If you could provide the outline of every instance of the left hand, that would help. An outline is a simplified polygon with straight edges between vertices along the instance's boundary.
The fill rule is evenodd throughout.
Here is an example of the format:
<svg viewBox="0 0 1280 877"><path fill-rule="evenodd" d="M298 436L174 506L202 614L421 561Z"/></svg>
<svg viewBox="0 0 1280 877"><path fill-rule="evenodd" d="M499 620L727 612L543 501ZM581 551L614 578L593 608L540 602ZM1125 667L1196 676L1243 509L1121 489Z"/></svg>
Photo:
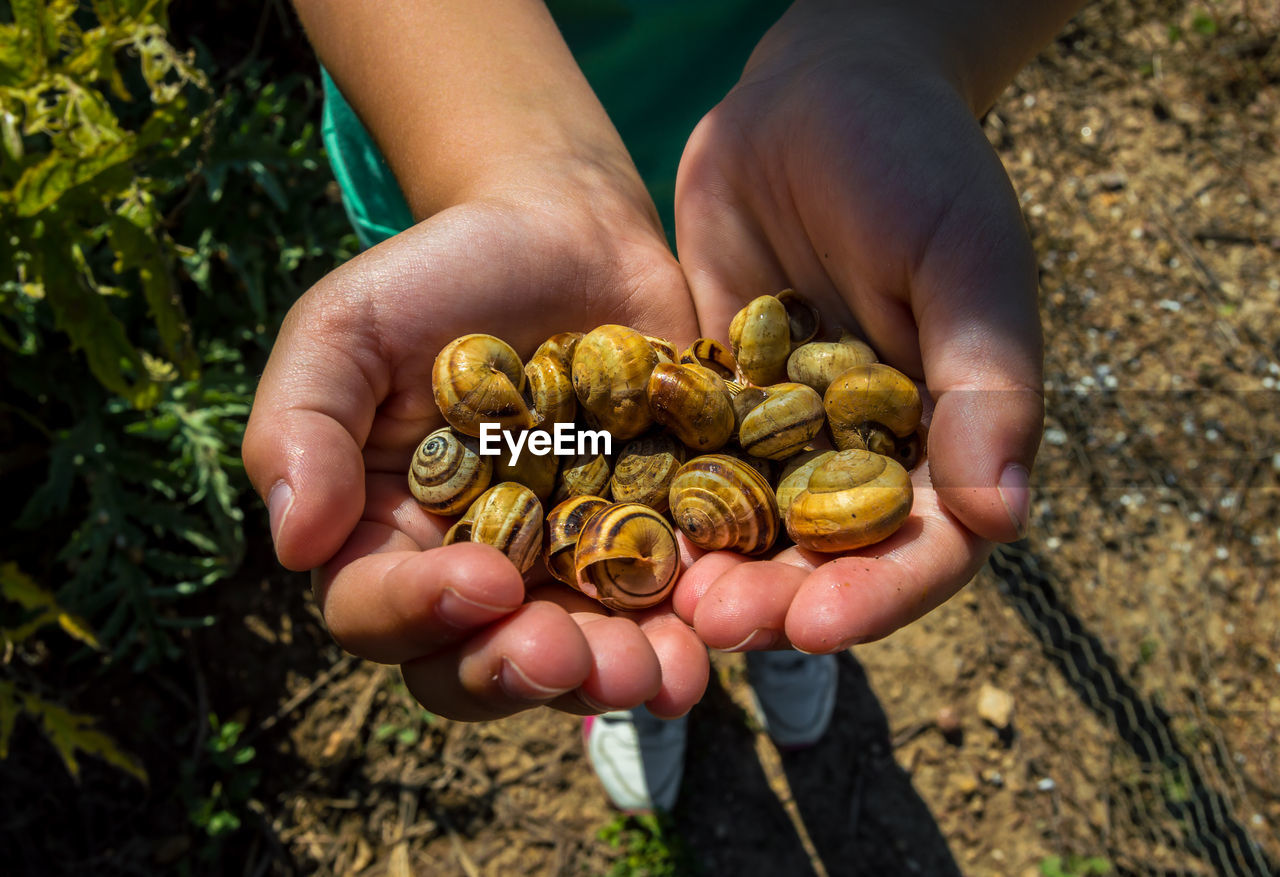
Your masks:
<svg viewBox="0 0 1280 877"><path fill-rule="evenodd" d="M703 556L683 575L674 606L708 645L723 649L795 648L826 653L884 636L940 605L975 575L996 541L1010 541L1025 533L1029 508L1027 479L1040 439L1043 414L1042 360L1035 259L1010 182L953 79L913 23L877 15L853 28L838 27L797 5L763 38L737 86L694 130L681 163L676 192L677 245L704 332L723 336L734 313L750 298L791 286L820 308L827 328L859 328L884 361L922 382L933 407L926 462L914 473L915 503L908 522L888 541L835 558L791 547L762 562L723 552Z"/></svg>

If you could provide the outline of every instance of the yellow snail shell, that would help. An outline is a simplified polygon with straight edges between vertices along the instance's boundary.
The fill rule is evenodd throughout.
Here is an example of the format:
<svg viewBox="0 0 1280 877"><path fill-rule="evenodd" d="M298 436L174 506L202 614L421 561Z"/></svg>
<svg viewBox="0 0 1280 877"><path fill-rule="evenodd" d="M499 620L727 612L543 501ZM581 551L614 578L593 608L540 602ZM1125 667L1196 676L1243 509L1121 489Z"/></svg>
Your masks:
<svg viewBox="0 0 1280 877"><path fill-rule="evenodd" d="M611 505L610 501L601 497L584 495L570 498L553 507L546 517L545 525L546 537L546 566L555 578L574 587L578 588L574 557L579 535L588 518L597 512Z"/></svg>
<svg viewBox="0 0 1280 877"><path fill-rule="evenodd" d="M646 339L654 349L655 352L658 356L659 362L674 363L678 361L679 355L675 346L670 342L665 339L659 337L646 335Z"/></svg>
<svg viewBox="0 0 1280 877"><path fill-rule="evenodd" d="M779 516L775 496L767 481L748 463L726 454L711 454L697 457L682 466L671 483L670 498L671 512L677 526L699 547L709 550L727 549L747 554L761 554L771 547L779 531Z"/></svg>
<svg viewBox="0 0 1280 877"><path fill-rule="evenodd" d="M445 346L436 357L432 373L432 390L437 405L448 423L466 435L479 436L481 423L495 423L506 429L524 429L533 425L534 419L521 395L525 384L525 375L519 357L509 345L492 335L470 334L456 339Z"/></svg>
<svg viewBox="0 0 1280 877"><path fill-rule="evenodd" d="M659 363L653 370L648 383L648 405L655 421L670 430L682 443L697 451L709 451L719 449L732 438L734 422L733 408L722 381L715 373L701 366Z"/></svg>
<svg viewBox="0 0 1280 877"><path fill-rule="evenodd" d="M552 504L557 504L571 497L587 495L607 497L613 464L609 457L602 454L585 453L566 458L562 463L555 490L551 500Z"/></svg>
<svg viewBox="0 0 1280 877"><path fill-rule="evenodd" d="M623 326L605 325L592 330L580 340L575 350L572 371L572 379L579 403L589 423L609 431L615 440L626 440L640 434L652 423L646 393L650 375L658 361L658 354L642 334Z"/></svg>
<svg viewBox="0 0 1280 877"><path fill-rule="evenodd" d="M781 461L799 452L820 433L826 421L822 397L810 387L797 383L780 383L765 389L765 399L750 409L742 419L739 434L739 443L750 455Z"/></svg>
<svg viewBox="0 0 1280 877"><path fill-rule="evenodd" d="M450 427L444 427L431 433L420 443L413 456L409 473L409 488L414 497L424 509L435 514L454 515L461 513L489 486L493 472L492 457L479 455L479 444L476 439L462 434Z"/></svg>
<svg viewBox="0 0 1280 877"><path fill-rule="evenodd" d="M636 503L619 503L595 512L586 521L579 534L575 555L575 567L582 590L608 607L619 610L639 610L662 602L673 588L680 569L678 549L673 530L666 519L649 507Z"/></svg>
<svg viewBox="0 0 1280 877"><path fill-rule="evenodd" d="M830 450L808 450L789 459L784 466L776 491L780 515L785 519L789 507L796 496L808 487L809 479L816 468L837 452Z"/></svg>
<svg viewBox="0 0 1280 877"><path fill-rule="evenodd" d="M893 437L908 437L919 427L922 413L922 401L915 383L906 375L887 365L879 363L868 363L851 368L836 378L826 390L824 404L834 443L841 450L862 448L892 454ZM876 430L886 431L892 435L877 434Z"/></svg>
<svg viewBox="0 0 1280 877"><path fill-rule="evenodd" d="M540 356L548 356L562 363L567 370L571 369L573 356L577 344L584 335L580 332L561 332L550 337L539 346L530 361Z"/></svg>
<svg viewBox="0 0 1280 877"><path fill-rule="evenodd" d="M484 543L499 548L523 574L531 568L542 546L543 513L538 499L528 487L511 482L504 482L489 488L470 506L464 516L447 531L443 540L444 545L466 542Z"/></svg>
<svg viewBox="0 0 1280 877"><path fill-rule="evenodd" d="M570 367L551 355L535 355L524 367L527 380L527 395L535 422L550 427L556 423L573 423L577 409L577 399L571 378Z"/></svg>
<svg viewBox="0 0 1280 877"><path fill-rule="evenodd" d="M699 365L710 369L727 382L731 380L737 375L737 363L732 353L720 342L714 339L702 337L695 340L679 357L679 363Z"/></svg>
<svg viewBox="0 0 1280 877"><path fill-rule="evenodd" d="M787 532L796 544L811 550L830 553L851 550L881 541L897 530L909 515L913 500L912 484L908 472L892 458L862 450L845 450L825 460L810 474L808 486L791 500L786 519Z"/></svg>
<svg viewBox="0 0 1280 877"><path fill-rule="evenodd" d="M839 342L812 342L801 345L792 352L787 362L787 373L789 380L810 386L820 394L824 394L833 380L853 367L875 362L877 357L868 345L851 336L847 336Z"/></svg>
<svg viewBox="0 0 1280 877"><path fill-rule="evenodd" d="M729 338L740 374L758 387L785 381L785 365L791 350L791 340L788 316L784 305L775 295L765 295L752 300L735 315L729 327Z"/></svg>
<svg viewBox="0 0 1280 877"><path fill-rule="evenodd" d="M684 446L673 437L664 433L654 433L629 441L619 452L610 483L610 489L613 499L618 502L638 502L663 513L667 512L670 482L681 465L685 462L687 454Z"/></svg>

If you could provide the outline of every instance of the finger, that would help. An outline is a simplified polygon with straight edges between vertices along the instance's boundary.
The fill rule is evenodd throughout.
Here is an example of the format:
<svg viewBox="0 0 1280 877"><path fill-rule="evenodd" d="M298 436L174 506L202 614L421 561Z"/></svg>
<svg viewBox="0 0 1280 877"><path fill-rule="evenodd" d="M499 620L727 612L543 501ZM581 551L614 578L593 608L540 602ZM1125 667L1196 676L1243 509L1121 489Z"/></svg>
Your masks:
<svg viewBox="0 0 1280 877"><path fill-rule="evenodd" d="M928 449L934 484L944 505L975 533L993 541L1010 541L1025 535L1030 509L1029 474L1039 445L1044 413L1042 365L1043 342L1038 310L1035 260L1015 195L997 159L982 140L974 159L979 176L955 202L938 226L913 277L913 297L927 386L936 401Z"/></svg>
<svg viewBox="0 0 1280 877"><path fill-rule="evenodd" d="M579 625L592 654L592 668L583 684L573 692L574 703L566 705L568 711L595 714L617 709L630 709L657 695L662 685L662 672L659 660L646 634L632 619L590 612L573 614L574 619Z"/></svg>
<svg viewBox="0 0 1280 877"><path fill-rule="evenodd" d="M318 570L314 577L317 597L325 622L336 641L351 653L379 663L401 664L461 642L481 628L518 610L525 599L524 583L518 571L502 553L490 546L468 543L421 551L405 534L384 525L366 522L359 525L334 565Z"/></svg>
<svg viewBox="0 0 1280 877"><path fill-rule="evenodd" d="M919 618L950 598L975 575L989 552L990 544L977 538L942 507L934 490L917 485L915 506L905 525L886 541L836 558L795 548L783 552L789 562L813 569L795 593L785 621L785 634L795 648L812 653L828 653L845 649L855 644L878 639Z"/></svg>
<svg viewBox="0 0 1280 877"><path fill-rule="evenodd" d="M785 631L788 612L796 593L808 577L809 571L805 568L777 561L758 561L739 564L728 569L712 584L699 602L694 615L694 629L708 646L725 651L755 651L789 647Z"/></svg>
<svg viewBox="0 0 1280 877"><path fill-rule="evenodd" d="M364 469L360 451L373 419L376 401L385 389L385 366L367 352L377 347L364 332L351 328L357 321L333 320L314 310L304 298L288 314L258 387L242 450L247 474L269 509L273 538L280 563L293 570L314 569L338 551L355 525L364 506Z"/></svg>
<svg viewBox="0 0 1280 877"><path fill-rule="evenodd" d="M669 611L660 608L637 614L637 619L657 658L660 669L661 684L657 694L647 700L646 705L653 714L662 718L675 718L685 714L703 697L709 680L710 666L706 648L693 629Z"/></svg>
<svg viewBox="0 0 1280 877"><path fill-rule="evenodd" d="M691 562L680 577L672 593L672 606L677 615L688 624L692 624L697 606L709 588L730 569L747 561L744 555L726 551L703 552L701 557Z"/></svg>
<svg viewBox="0 0 1280 877"><path fill-rule="evenodd" d="M455 647L402 664L402 674L408 689L429 711L459 721L478 721L498 718L553 701L584 683L593 668L591 649L577 622L561 607L545 600L529 603Z"/></svg>

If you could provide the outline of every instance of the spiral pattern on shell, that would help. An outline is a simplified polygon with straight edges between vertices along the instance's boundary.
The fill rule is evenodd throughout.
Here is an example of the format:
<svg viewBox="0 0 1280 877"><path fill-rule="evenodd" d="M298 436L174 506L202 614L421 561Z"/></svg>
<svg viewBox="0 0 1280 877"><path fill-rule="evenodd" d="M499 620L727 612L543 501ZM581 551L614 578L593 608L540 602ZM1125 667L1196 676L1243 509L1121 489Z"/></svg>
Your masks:
<svg viewBox="0 0 1280 877"><path fill-rule="evenodd" d="M655 605L668 596L680 571L679 554L673 530L665 518L647 506L635 503L619 503L596 512L588 518L579 535L575 556L575 567L582 590L610 608L621 610L636 610Z"/></svg>
<svg viewBox="0 0 1280 877"><path fill-rule="evenodd" d="M609 500L596 496L585 495L570 498L553 507L547 514L545 522L546 542L546 554L545 561L548 569L555 578L573 587L578 588L574 559L579 536L588 519L597 512L612 505Z"/></svg>
<svg viewBox="0 0 1280 877"><path fill-rule="evenodd" d="M791 501L786 518L787 532L798 546L822 552L840 552L862 547L881 541L897 530L909 515L914 500L910 474L892 458L856 449L842 451L824 460L810 475L807 487Z"/></svg>
<svg viewBox="0 0 1280 877"><path fill-rule="evenodd" d="M475 500L464 515L445 535L442 544L449 545L461 542L473 542L491 545L503 552L523 574L532 567L542 546L543 514L539 500L530 489L513 482L503 482L488 489Z"/></svg>
<svg viewBox="0 0 1280 877"><path fill-rule="evenodd" d="M619 453L610 482L610 493L616 502L638 502L663 513L667 511L670 482L681 465L686 461L687 453L683 445L672 437L661 433L646 435L628 442Z"/></svg>
<svg viewBox="0 0 1280 877"><path fill-rule="evenodd" d="M436 357L432 372L432 390L436 403L445 419L451 426L470 436L479 436L481 423L495 423L507 429L524 429L533 425L534 418L521 394L525 385L525 374L519 357L509 345L492 335L470 334L456 339L445 346Z"/></svg>
<svg viewBox="0 0 1280 877"><path fill-rule="evenodd" d="M780 526L777 502L771 487L755 468L739 459L723 454L711 454L694 458L680 468L672 482L670 496L671 513L678 527L695 544L707 550L727 549L747 554L759 554L768 550L776 539Z"/></svg>
<svg viewBox="0 0 1280 877"><path fill-rule="evenodd" d="M419 445L412 458L408 479L411 493L425 510L439 515L454 515L463 512L471 502L489 487L493 471L492 458L479 455L479 445L475 439L457 432L450 427L443 427L428 435Z"/></svg>

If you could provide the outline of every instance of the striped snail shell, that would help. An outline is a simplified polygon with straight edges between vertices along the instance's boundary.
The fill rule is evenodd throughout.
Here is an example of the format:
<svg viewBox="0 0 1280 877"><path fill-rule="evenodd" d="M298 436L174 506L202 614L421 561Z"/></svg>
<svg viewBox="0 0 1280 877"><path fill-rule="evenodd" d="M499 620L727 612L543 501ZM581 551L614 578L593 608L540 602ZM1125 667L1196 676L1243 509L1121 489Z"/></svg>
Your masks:
<svg viewBox="0 0 1280 877"><path fill-rule="evenodd" d="M571 497L587 495L598 496L608 496L613 464L609 457L603 454L583 453L566 458L562 463L555 490L551 499L552 504L557 504Z"/></svg>
<svg viewBox="0 0 1280 877"><path fill-rule="evenodd" d="M609 431L615 440L624 440L641 434L652 422L646 394L649 378L659 357L647 338L634 330L620 325L604 325L589 332L579 341L574 353L572 369L572 379L579 403L589 423Z"/></svg>
<svg viewBox="0 0 1280 877"><path fill-rule="evenodd" d="M545 354L533 356L524 367L527 383L527 397L536 423L549 425L560 422L569 423L574 421L577 409L577 400L570 374L570 367L555 357Z"/></svg>
<svg viewBox="0 0 1280 877"><path fill-rule="evenodd" d="M647 388L649 409L657 423L668 428L684 445L699 451L711 451L722 447L733 435L734 418L732 404L721 379L709 369L696 365L659 363L652 371Z"/></svg>
<svg viewBox="0 0 1280 877"><path fill-rule="evenodd" d="M619 503L598 511L589 517L579 534L574 563L581 589L608 607L623 611L643 609L661 602L673 588L680 569L679 554L673 529L664 517L647 506L636 503Z"/></svg>
<svg viewBox="0 0 1280 877"><path fill-rule="evenodd" d="M814 470L837 452L830 450L807 450L789 459L784 466L776 491L780 515L785 519L787 511L795 497L808 487L809 480Z"/></svg>
<svg viewBox="0 0 1280 877"><path fill-rule="evenodd" d="M436 403L445 419L451 426L468 435L479 436L481 423L496 423L507 429L524 429L533 425L534 418L521 395L525 385L525 374L519 357L509 345L492 335L470 334L456 339L445 346L436 357L432 373L432 389Z"/></svg>
<svg viewBox="0 0 1280 877"><path fill-rule="evenodd" d="M464 515L447 531L443 540L444 545L466 542L484 543L497 548L505 554L523 575L531 568L542 547L543 513L538 499L528 487L511 482L504 482L489 488L475 500Z"/></svg>
<svg viewBox="0 0 1280 877"><path fill-rule="evenodd" d="M817 309L793 289L789 288L778 293L777 297L783 305L787 315L790 341L792 350L812 340L817 334L820 327L820 319Z"/></svg>
<svg viewBox="0 0 1280 877"><path fill-rule="evenodd" d="M574 566L574 557L580 532L588 519L598 511L611 505L610 501L601 497L584 495L570 498L553 507L546 517L545 525L546 537L546 554L545 561L548 569L555 578L576 588L577 578Z"/></svg>
<svg viewBox="0 0 1280 877"><path fill-rule="evenodd" d="M742 419L739 434L739 444L751 455L774 460L783 460L799 452L820 433L825 423L825 415L822 397L812 388L800 383L780 383L766 389L764 400L749 410Z"/></svg>
<svg viewBox="0 0 1280 877"><path fill-rule="evenodd" d="M616 502L638 502L664 514L667 510L670 482L687 457L685 447L673 437L664 433L653 433L629 441L619 452L610 483L611 495Z"/></svg>
<svg viewBox="0 0 1280 877"><path fill-rule="evenodd" d="M791 351L791 339L789 321L785 306L775 295L765 295L752 300L735 315L729 327L730 343L741 375L753 384L765 386L784 381L786 361Z"/></svg>
<svg viewBox="0 0 1280 877"><path fill-rule="evenodd" d="M826 459L813 470L806 489L800 492L790 503L786 518L787 532L798 546L821 552L837 552L855 549L881 541L897 530L909 515L913 501L913 491L909 473L892 458L866 451L854 449L842 451Z"/></svg>
<svg viewBox="0 0 1280 877"><path fill-rule="evenodd" d="M476 439L462 434L450 427L443 427L425 437L413 454L408 478L410 491L424 509L435 514L455 515L463 511L489 486L493 472L492 458L479 455L479 444Z"/></svg>
<svg viewBox="0 0 1280 877"><path fill-rule="evenodd" d="M876 362L875 353L867 344L847 334L838 342L810 342L797 347L788 358L786 370L789 380L810 386L820 394L824 394L834 379L855 366Z"/></svg>
<svg viewBox="0 0 1280 877"><path fill-rule="evenodd" d="M582 332L562 332L553 335L542 343L536 350L531 360L541 356L548 356L562 363L567 369L571 369L574 352L578 343L583 336Z"/></svg>
<svg viewBox="0 0 1280 877"><path fill-rule="evenodd" d="M674 363L678 361L679 355L675 346L669 341L659 337L646 335L644 336L653 348L658 357L659 362Z"/></svg>
<svg viewBox="0 0 1280 877"><path fill-rule="evenodd" d="M710 369L727 382L737 375L737 363L732 353L718 340L703 337L695 340L679 357L679 363L686 364L701 365Z"/></svg>
<svg viewBox="0 0 1280 877"><path fill-rule="evenodd" d="M747 554L761 554L771 547L779 531L779 514L775 496L767 481L748 463L726 454L712 454L696 457L680 468L671 484L670 497L671 512L677 526L699 547L709 550L727 549Z"/></svg>
<svg viewBox="0 0 1280 877"><path fill-rule="evenodd" d="M921 425L922 401L917 387L909 377L890 366L880 363L868 363L851 368L837 377L825 391L824 404L834 443L838 449L865 449L893 456L896 437L908 437Z"/></svg>

